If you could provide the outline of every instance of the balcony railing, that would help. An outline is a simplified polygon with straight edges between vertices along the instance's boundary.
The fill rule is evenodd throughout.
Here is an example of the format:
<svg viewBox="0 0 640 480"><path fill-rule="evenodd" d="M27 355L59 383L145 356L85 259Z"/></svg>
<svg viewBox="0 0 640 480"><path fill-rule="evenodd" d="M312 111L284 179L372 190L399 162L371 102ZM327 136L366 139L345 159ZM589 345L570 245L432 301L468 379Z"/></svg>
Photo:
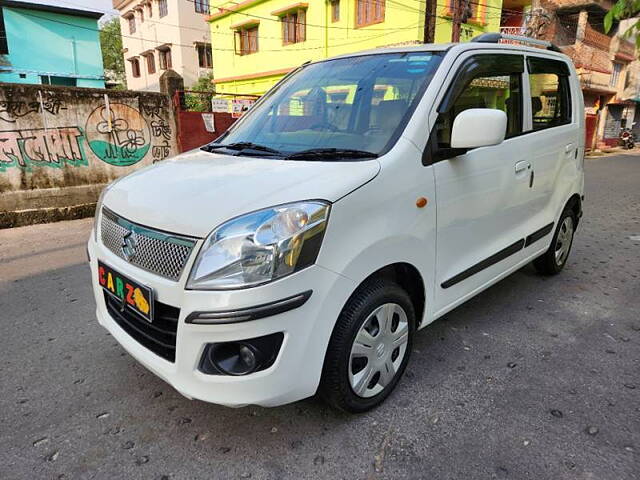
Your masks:
<svg viewBox="0 0 640 480"><path fill-rule="evenodd" d="M618 49L618 53L631 58L635 58L635 50L636 52L635 46L633 43L622 39L620 39Z"/></svg>
<svg viewBox="0 0 640 480"><path fill-rule="evenodd" d="M605 34L597 31L591 27L587 26L585 31L584 38L583 42L589 45L602 50L608 51L610 46L611 38Z"/></svg>

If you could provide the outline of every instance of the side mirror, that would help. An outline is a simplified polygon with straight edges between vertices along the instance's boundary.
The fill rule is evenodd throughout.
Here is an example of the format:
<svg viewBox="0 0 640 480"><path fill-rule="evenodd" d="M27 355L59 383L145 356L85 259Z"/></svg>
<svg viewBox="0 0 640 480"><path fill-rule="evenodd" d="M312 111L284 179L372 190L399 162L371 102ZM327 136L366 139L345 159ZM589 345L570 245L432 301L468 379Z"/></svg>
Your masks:
<svg viewBox="0 0 640 480"><path fill-rule="evenodd" d="M507 126L507 116L505 112L496 109L482 108L474 108L465 110L458 114L454 120L453 124L450 144L452 149L468 149L500 144L504 140Z"/></svg>

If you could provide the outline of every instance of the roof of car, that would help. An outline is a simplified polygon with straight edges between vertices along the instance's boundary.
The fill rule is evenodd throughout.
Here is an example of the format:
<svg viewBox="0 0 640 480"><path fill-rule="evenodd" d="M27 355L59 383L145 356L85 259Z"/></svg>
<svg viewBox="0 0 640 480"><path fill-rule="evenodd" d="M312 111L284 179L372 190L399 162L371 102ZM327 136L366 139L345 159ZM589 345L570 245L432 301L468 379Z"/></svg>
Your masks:
<svg viewBox="0 0 640 480"><path fill-rule="evenodd" d="M480 49L485 50L490 49L511 51L516 50L524 52L538 54L545 53L565 59L567 58L564 54L536 47L533 47L521 44L486 43L476 42L466 42L462 43L429 44L409 45L379 48L340 55L332 58L346 58L374 54L397 53L426 52L440 52L454 49L459 52L463 51Z"/></svg>

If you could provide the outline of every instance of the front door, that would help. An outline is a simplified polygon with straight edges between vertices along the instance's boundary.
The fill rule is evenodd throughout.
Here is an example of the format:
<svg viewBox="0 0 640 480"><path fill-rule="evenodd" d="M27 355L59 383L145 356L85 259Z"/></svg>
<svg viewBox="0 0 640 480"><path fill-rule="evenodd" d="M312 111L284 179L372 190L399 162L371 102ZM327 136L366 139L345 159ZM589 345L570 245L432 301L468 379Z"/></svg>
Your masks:
<svg viewBox="0 0 640 480"><path fill-rule="evenodd" d="M528 93L528 86L524 84L524 57L519 54L500 53L482 54L474 53L458 60L456 72L439 105L435 131L439 150L449 148L451 128L456 115L468 108L494 108L506 112L508 120L505 141L498 145L473 149L455 157L434 162L437 196L437 248L435 311L438 316L472 295L522 259L523 240L528 233L528 219L532 214L530 189L531 173L531 146L523 134L524 119L529 113L529 104L523 100Z"/></svg>

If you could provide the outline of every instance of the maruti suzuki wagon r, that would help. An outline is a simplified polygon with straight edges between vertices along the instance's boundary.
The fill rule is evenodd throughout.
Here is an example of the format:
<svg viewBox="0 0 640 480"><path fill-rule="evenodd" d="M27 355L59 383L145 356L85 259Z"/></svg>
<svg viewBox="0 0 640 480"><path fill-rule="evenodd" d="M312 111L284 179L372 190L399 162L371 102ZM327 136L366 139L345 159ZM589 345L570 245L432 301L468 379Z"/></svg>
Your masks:
<svg viewBox="0 0 640 480"><path fill-rule="evenodd" d="M583 191L584 109L578 78L570 59L554 50L499 42L499 33L466 44L410 46L355 53L304 65L286 76L225 133L210 144L123 177L106 187L98 203L95 226L88 244L98 320L132 356L187 397L229 406L256 405L275 406L320 393L331 405L350 412L363 412L379 404L392 392L407 366L416 332L491 285L532 261L541 274L556 274L564 268L582 212Z"/></svg>

